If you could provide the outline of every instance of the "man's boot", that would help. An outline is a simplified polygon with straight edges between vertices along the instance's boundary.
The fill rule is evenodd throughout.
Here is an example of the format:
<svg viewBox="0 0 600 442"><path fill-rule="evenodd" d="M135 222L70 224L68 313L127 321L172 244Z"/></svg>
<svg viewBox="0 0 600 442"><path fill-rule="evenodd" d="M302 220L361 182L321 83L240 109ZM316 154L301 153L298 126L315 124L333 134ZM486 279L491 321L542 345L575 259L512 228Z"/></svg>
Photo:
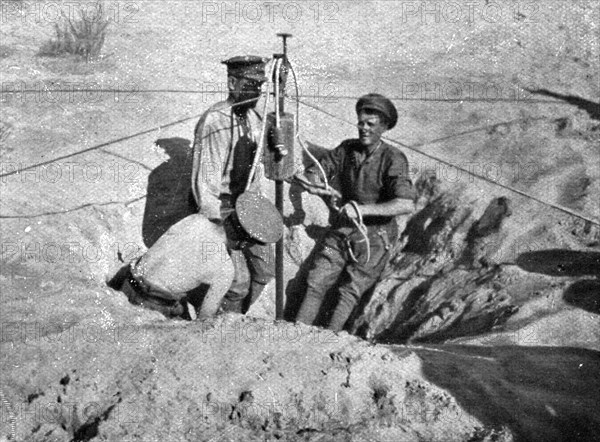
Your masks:
<svg viewBox="0 0 600 442"><path fill-rule="evenodd" d="M242 313L242 304L244 297L237 293L232 292L228 291L225 295L221 302L219 310L225 312Z"/></svg>

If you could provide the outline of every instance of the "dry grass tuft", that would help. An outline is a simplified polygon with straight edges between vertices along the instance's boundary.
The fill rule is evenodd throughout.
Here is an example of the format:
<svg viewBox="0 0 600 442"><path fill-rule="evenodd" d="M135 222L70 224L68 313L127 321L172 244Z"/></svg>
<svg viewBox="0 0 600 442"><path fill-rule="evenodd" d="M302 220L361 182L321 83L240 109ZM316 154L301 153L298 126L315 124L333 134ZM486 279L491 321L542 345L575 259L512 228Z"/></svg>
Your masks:
<svg viewBox="0 0 600 442"><path fill-rule="evenodd" d="M82 7L74 14L74 17L68 16L63 12L61 23L55 23L55 38L45 43L40 49L38 55L45 56L58 56L67 54L71 54L79 56L89 62L98 58L106 37L109 21L104 3L101 0L96 3L96 14L87 14L87 10Z"/></svg>

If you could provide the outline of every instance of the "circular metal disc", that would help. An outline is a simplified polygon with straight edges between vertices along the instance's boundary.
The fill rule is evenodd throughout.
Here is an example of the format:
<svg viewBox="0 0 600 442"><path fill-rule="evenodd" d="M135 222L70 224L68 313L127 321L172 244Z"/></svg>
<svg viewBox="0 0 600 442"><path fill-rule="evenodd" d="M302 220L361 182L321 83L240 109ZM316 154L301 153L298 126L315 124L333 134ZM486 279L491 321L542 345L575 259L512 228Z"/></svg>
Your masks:
<svg viewBox="0 0 600 442"><path fill-rule="evenodd" d="M249 235L253 238L264 243L275 243L283 236L283 220L278 210L268 199L257 193L253 192L245 192L238 197L235 205L236 211L240 224Z"/></svg>

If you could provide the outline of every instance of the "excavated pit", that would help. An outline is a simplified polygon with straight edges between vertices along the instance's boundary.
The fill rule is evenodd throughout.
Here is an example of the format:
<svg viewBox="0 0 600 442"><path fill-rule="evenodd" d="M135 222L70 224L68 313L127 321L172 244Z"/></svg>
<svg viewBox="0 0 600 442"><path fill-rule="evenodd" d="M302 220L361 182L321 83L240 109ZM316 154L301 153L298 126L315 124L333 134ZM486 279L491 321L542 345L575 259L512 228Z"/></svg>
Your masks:
<svg viewBox="0 0 600 442"><path fill-rule="evenodd" d="M195 210L186 194L179 190L187 174L188 144L180 140L157 142L175 148L147 175L148 198L83 207L66 213L3 222L4 252L2 291L8 302L3 310L3 432L7 440L212 440L411 440L562 440L570 423L576 422L575 440L586 440L600 423L583 410L593 410L598 401L592 393L598 381L597 311L589 317L591 292L597 284L598 252L547 248L537 252L521 251L511 263L501 252L525 234L510 222L519 212L519 205L504 196L465 205L465 194L446 190L430 173L416 180L421 194L418 211L408 224L380 283L348 324L348 330L371 341L395 345L374 345L348 335L286 322L274 322L274 295L272 286L246 316L228 315L202 322L167 320L162 315L130 304L124 294L106 284L124 264L142 253L170 225ZM312 246L327 221L327 212L321 200L292 191L286 218L286 286L290 306L298 302L302 269L309 265ZM511 402L492 398L522 396L520 381L539 392L540 400L525 399L536 412L535 419L524 422L518 409L509 412ZM569 244L595 241L598 231L574 224ZM554 245L563 226L551 230L527 226L541 240ZM466 344L500 345L493 349L474 346L421 346L450 341ZM541 373L550 381L519 378L524 370ZM506 385L493 387L491 395L465 393L489 389L503 378ZM506 344L535 345L529 350L517 350ZM515 357L528 362L523 367L510 365ZM580 402L576 410L569 406L574 396ZM568 323L576 320L573 330L564 331ZM556 344L572 348L539 348ZM490 401L482 413L480 401ZM220 252L211 259L228 259ZM565 377L579 380L565 383Z"/></svg>
<svg viewBox="0 0 600 442"><path fill-rule="evenodd" d="M378 91L396 99L401 120L389 137L487 177L486 182L405 148L420 195L417 212L408 224L382 279L347 325L349 333L332 334L320 328L273 321L275 307L272 285L246 317L230 315L202 322L174 321L129 303L124 294L106 285L121 267L144 252L171 225L195 210L189 203L189 146L197 117L221 94L150 93L167 89L214 91L223 79L218 60L242 53L271 54L275 47L271 38L283 23L227 23L205 16L188 2L140 2L134 21L113 27L106 42L107 59L87 64L71 58L44 58L35 55L52 30L52 23L29 23L30 15L11 14L23 2L12 2L2 25L3 92L0 123L1 259L1 404L0 441L245 441L249 440L332 441L532 441L593 440L599 432L600 333L598 263L600 236L597 226L496 186L501 183L597 220L600 209L597 4L583 1L531 3L514 15L514 3L497 2L511 17L498 21L420 23L385 2L363 2L339 2L334 21L312 20L314 9L290 26L295 36L289 45L304 93L315 95L308 101L345 120L354 119L353 103L341 97ZM303 279L313 247L328 222L324 203L286 186L285 222L287 319L292 319L303 292ZM303 105L300 116L302 134L315 150L355 135L353 128ZM401 96L416 84L433 91L438 83L446 92L458 84L503 92L503 99L420 100L420 94ZM78 88L82 84L111 93L52 95L41 86ZM20 94L21 85L35 88L36 95ZM219 249L209 258L228 259ZM375 19L379 26L365 38Z"/></svg>

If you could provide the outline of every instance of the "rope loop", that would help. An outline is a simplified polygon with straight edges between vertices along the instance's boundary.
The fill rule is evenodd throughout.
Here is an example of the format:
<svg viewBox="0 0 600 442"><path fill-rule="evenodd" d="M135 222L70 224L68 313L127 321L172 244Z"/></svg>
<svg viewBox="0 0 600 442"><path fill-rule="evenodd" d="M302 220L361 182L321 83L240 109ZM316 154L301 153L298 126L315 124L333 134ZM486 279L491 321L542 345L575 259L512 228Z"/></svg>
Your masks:
<svg viewBox="0 0 600 442"><path fill-rule="evenodd" d="M351 199L346 205L341 208L339 212L347 217L354 225L357 232L361 234L366 245L366 259L363 265L366 265L370 260L370 241L368 235L368 230L366 226L363 221L363 216L361 211L357 202ZM347 241L348 251L351 260L355 263L360 263L353 249L352 243L349 240ZM352 208L356 211L357 215L357 220L353 217L348 216L347 209L348 205L352 206Z"/></svg>

